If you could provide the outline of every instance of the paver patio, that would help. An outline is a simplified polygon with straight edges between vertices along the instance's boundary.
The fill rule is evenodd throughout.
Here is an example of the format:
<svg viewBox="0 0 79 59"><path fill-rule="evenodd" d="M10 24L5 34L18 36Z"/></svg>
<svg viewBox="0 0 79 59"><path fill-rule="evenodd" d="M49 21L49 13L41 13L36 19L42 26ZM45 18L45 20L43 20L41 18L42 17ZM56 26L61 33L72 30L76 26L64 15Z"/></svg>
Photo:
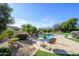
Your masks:
<svg viewBox="0 0 79 59"><path fill-rule="evenodd" d="M50 51L44 48L40 47L41 42L39 42L39 43L35 45L37 49L48 52L53 53L66 54L74 54L74 53L78 54L79 52L79 43L76 42L72 40L65 38L64 35L55 35L55 36L57 39L57 43L56 44L52 44L51 47L52 47L52 51ZM48 42L47 44L49 45Z"/></svg>
<svg viewBox="0 0 79 59"><path fill-rule="evenodd" d="M41 50L47 52L54 53L67 54L74 54L74 53L78 54L79 52L79 43L69 39L65 38L64 35L56 35L54 36L58 39L57 40L56 44L49 45L51 44L47 43L46 44L50 47L51 45L52 49L51 51L46 49L42 47L39 46L43 43L39 41L35 41L38 42L34 44L29 46L30 47L35 47L37 49L34 51L34 54L37 50ZM6 44L8 43L6 42L2 44L0 44L0 48L1 47L9 46ZM25 51L29 49L26 49L28 45L24 43L25 44L22 43L23 46L24 44L24 48L25 47L23 51L25 50ZM31 53L31 55L32 55L32 54ZM33 52L32 52L32 53L33 53Z"/></svg>
<svg viewBox="0 0 79 59"><path fill-rule="evenodd" d="M64 35L59 35L57 36L56 36L58 40L57 41L57 48L64 49L66 51L70 51L72 53L79 53L79 43L69 39L65 38L64 39Z"/></svg>

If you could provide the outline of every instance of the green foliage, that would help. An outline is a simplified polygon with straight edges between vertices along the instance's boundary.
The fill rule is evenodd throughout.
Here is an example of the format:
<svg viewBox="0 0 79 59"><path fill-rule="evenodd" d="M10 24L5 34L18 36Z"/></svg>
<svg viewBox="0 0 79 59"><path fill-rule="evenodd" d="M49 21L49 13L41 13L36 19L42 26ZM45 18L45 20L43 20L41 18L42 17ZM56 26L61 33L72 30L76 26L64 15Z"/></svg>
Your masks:
<svg viewBox="0 0 79 59"><path fill-rule="evenodd" d="M69 26L68 22L64 22L61 24L61 28L63 32L67 32L68 30L68 24Z"/></svg>
<svg viewBox="0 0 79 59"><path fill-rule="evenodd" d="M69 38L69 39L79 43L79 37L72 37L74 38Z"/></svg>
<svg viewBox="0 0 79 59"><path fill-rule="evenodd" d="M43 29L43 32L46 33L47 31L47 29Z"/></svg>
<svg viewBox="0 0 79 59"><path fill-rule="evenodd" d="M53 32L52 31L52 28L50 28L46 31L49 33Z"/></svg>
<svg viewBox="0 0 79 59"><path fill-rule="evenodd" d="M77 29L75 30L79 31L79 26L75 28Z"/></svg>
<svg viewBox="0 0 79 59"><path fill-rule="evenodd" d="M20 39L16 38L12 38L7 42L11 44L16 42Z"/></svg>
<svg viewBox="0 0 79 59"><path fill-rule="evenodd" d="M1 41L4 37L5 36L0 34L0 39Z"/></svg>
<svg viewBox="0 0 79 59"><path fill-rule="evenodd" d="M0 33L4 30L6 29L7 25L8 24L12 24L14 22L12 16L11 18L12 7L11 9L7 3L0 3Z"/></svg>
<svg viewBox="0 0 79 59"><path fill-rule="evenodd" d="M66 22L68 23L67 25L67 29L70 33L71 31L76 29L78 19L76 18L71 18Z"/></svg>
<svg viewBox="0 0 79 59"><path fill-rule="evenodd" d="M79 24L77 24L78 19L76 18L71 18L67 21L70 23L75 26Z"/></svg>
<svg viewBox="0 0 79 59"><path fill-rule="evenodd" d="M65 35L65 38L69 37L67 36L69 35Z"/></svg>
<svg viewBox="0 0 79 59"><path fill-rule="evenodd" d="M78 54L60 54L50 53L39 50L33 55L36 56L79 56L79 52Z"/></svg>
<svg viewBox="0 0 79 59"><path fill-rule="evenodd" d="M14 34L13 31L7 30L4 31L4 32L0 34L0 40L4 39L5 37L9 37L13 35Z"/></svg>
<svg viewBox="0 0 79 59"><path fill-rule="evenodd" d="M39 28L38 31L40 33L51 33L52 32L52 28Z"/></svg>
<svg viewBox="0 0 79 59"><path fill-rule="evenodd" d="M59 24L55 24L53 27L53 30L51 31L56 32L60 31L61 28Z"/></svg>
<svg viewBox="0 0 79 59"><path fill-rule="evenodd" d="M11 54L11 49L9 48L0 48L0 56L10 56Z"/></svg>
<svg viewBox="0 0 79 59"><path fill-rule="evenodd" d="M59 55L51 53L46 52L39 50L33 55L36 56L59 56Z"/></svg>
<svg viewBox="0 0 79 59"><path fill-rule="evenodd" d="M1 34L5 36L3 37L9 37L13 35L14 33L14 32L10 30L6 30Z"/></svg>
<svg viewBox="0 0 79 59"><path fill-rule="evenodd" d="M37 32L37 28L31 25L31 24L27 24L22 26L22 30L30 34L33 34Z"/></svg>
<svg viewBox="0 0 79 59"><path fill-rule="evenodd" d="M79 25L77 23L78 19L76 18L70 18L70 19L62 23L60 24L62 25L55 25L54 28L55 31L59 31L66 32L70 32L77 29L75 28Z"/></svg>
<svg viewBox="0 0 79 59"><path fill-rule="evenodd" d="M31 29L32 33L31 31L32 34L37 33L37 28L33 26L32 27Z"/></svg>
<svg viewBox="0 0 79 59"><path fill-rule="evenodd" d="M43 29L41 28L39 28L38 31L39 33L43 33Z"/></svg>
<svg viewBox="0 0 79 59"><path fill-rule="evenodd" d="M31 25L29 24L21 26L23 27L23 29L22 27L23 31L30 33L31 29Z"/></svg>

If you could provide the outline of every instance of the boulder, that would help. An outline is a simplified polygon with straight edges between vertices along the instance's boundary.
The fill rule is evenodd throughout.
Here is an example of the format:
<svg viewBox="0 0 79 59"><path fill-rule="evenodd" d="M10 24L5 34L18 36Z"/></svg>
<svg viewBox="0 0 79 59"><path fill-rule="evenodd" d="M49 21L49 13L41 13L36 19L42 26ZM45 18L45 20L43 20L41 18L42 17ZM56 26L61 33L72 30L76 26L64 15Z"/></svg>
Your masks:
<svg viewBox="0 0 79 59"><path fill-rule="evenodd" d="M71 33L72 37L79 37L79 31L72 31Z"/></svg>
<svg viewBox="0 0 79 59"><path fill-rule="evenodd" d="M28 39L29 35L26 33L20 33L15 36L19 38L19 40L23 40Z"/></svg>

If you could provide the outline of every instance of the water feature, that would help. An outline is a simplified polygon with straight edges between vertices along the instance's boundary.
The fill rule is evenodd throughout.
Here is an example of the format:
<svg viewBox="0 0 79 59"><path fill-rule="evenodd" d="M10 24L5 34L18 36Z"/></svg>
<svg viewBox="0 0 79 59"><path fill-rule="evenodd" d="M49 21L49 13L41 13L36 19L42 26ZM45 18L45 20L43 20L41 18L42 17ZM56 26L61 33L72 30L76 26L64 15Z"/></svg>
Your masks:
<svg viewBox="0 0 79 59"><path fill-rule="evenodd" d="M47 33L49 34L42 34L37 38L40 40L45 41L49 41L49 40L54 38L54 35L52 34Z"/></svg>

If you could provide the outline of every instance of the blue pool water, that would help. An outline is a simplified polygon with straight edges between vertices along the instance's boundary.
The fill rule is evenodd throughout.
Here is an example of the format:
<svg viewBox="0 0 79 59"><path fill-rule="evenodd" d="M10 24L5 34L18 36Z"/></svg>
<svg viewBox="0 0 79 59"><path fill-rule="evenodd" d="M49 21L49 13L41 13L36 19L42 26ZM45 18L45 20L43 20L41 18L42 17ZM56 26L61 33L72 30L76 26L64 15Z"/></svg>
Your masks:
<svg viewBox="0 0 79 59"><path fill-rule="evenodd" d="M38 39L44 41L48 41L53 38L53 34L41 34Z"/></svg>

